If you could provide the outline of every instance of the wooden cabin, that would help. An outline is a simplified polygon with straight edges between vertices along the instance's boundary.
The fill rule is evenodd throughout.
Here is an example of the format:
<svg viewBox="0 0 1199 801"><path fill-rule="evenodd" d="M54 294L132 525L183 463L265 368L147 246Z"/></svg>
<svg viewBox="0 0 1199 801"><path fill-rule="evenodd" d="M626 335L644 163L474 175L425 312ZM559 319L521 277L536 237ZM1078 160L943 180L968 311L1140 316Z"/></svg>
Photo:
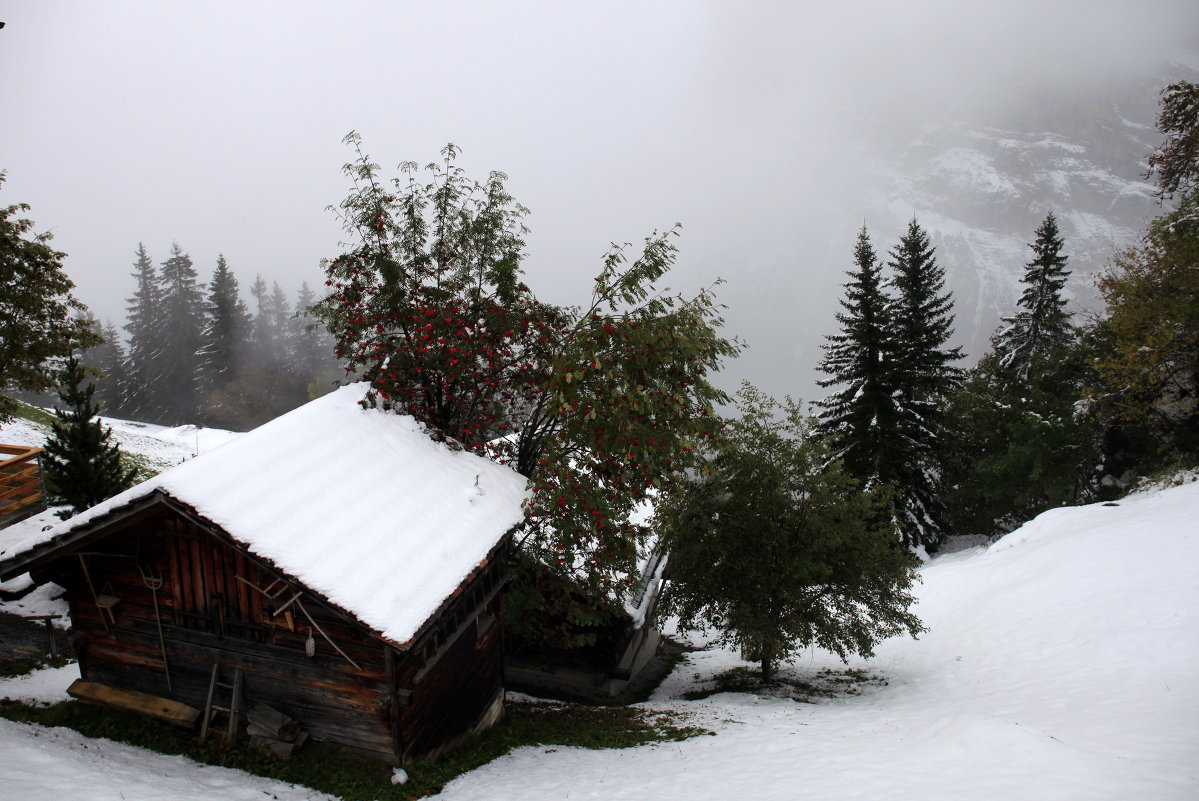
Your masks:
<svg viewBox="0 0 1199 801"><path fill-rule="evenodd" d="M0 554L0 581L30 570L36 581L53 581L66 587L82 681L76 694L88 700L143 709L190 724L188 708L205 724L222 708L237 712L213 723L239 729L241 712L263 704L298 722L307 735L401 764L436 755L501 716L503 693L501 602L511 531L521 521L525 479L498 464L430 440L411 418L359 406L364 387L347 386L165 473Z"/></svg>

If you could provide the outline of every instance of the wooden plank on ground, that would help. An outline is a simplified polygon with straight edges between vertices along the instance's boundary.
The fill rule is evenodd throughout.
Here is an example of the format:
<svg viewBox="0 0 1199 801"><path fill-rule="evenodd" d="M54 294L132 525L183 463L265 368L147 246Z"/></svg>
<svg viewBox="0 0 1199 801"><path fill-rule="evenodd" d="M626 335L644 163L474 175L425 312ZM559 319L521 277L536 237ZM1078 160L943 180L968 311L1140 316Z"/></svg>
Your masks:
<svg viewBox="0 0 1199 801"><path fill-rule="evenodd" d="M188 728L194 728L201 715L201 710L182 703L140 692L115 687L98 682L79 679L74 681L67 691L69 695L81 701L111 708L137 712Z"/></svg>

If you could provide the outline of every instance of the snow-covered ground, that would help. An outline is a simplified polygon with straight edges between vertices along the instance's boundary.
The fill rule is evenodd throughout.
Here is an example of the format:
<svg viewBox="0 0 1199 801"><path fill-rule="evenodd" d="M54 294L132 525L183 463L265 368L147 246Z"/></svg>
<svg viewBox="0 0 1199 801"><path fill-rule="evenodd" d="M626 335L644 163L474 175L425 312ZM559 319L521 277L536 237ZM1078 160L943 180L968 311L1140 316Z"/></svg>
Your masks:
<svg viewBox="0 0 1199 801"><path fill-rule="evenodd" d="M923 566L918 612L931 631L920 638L884 642L875 658L851 663L878 679L857 686L861 693L805 704L780 693L715 695L700 701L682 701L681 694L743 661L731 652L712 647L691 654L662 685L646 706L677 711L716 735L613 752L560 747L522 748L450 783L440 797L473 801L594 799L721 799L904 799L969 801L1059 799L1199 799L1199 481L1182 486L1139 493L1117 503L1050 511L992 545L937 557ZM0 721L0 797L35 801L131 799L322 799L315 792L75 734ZM0 682L0 695L46 702L59 698L74 674L68 669ZM830 654L814 651L803 653L787 673L798 680L842 665Z"/></svg>
<svg viewBox="0 0 1199 801"><path fill-rule="evenodd" d="M160 471L212 449L240 436L237 432L191 425L169 427L105 417L99 417L102 424L113 429L112 439L126 452L138 455L153 469ZM23 419L16 419L10 423L0 425L0 443L43 447L48 434L47 428Z"/></svg>
<svg viewBox="0 0 1199 801"><path fill-rule="evenodd" d="M973 801L1024 799L1199 799L1199 525L1199 482L1181 487L1133 496L1118 503L1050 511L991 546L940 557L924 565L918 612L931 630L919 640L887 641L874 658L853 663L888 682L857 695L811 704L768 695L724 694L693 702L676 700L697 681L741 664L735 653L714 649L697 652L671 675L647 705L681 710L718 735L618 752L566 748L524 748L455 780L442 792L445 799L545 801L567 799L903 799ZM840 664L828 653L804 653L790 672L800 678Z"/></svg>

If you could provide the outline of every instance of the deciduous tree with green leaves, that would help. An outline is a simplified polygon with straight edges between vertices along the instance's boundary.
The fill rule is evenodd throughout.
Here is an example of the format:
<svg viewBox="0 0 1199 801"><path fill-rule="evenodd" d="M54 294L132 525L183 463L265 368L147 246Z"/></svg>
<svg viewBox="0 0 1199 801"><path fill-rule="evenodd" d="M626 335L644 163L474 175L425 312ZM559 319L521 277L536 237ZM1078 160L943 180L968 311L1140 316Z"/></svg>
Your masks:
<svg viewBox="0 0 1199 801"><path fill-rule="evenodd" d="M682 628L716 628L723 643L734 645L760 663L764 680L770 681L778 664L798 649L816 644L845 658L850 654L870 655L881 640L905 633L915 637L924 629L910 609L918 561L895 542L888 487L878 485L866 492L834 456L828 437L815 435L814 424L789 397L782 405L746 383L738 394L738 417L730 420L679 493L659 504L654 521L670 551L670 580L658 605L661 617L677 615Z"/></svg>
<svg viewBox="0 0 1199 801"><path fill-rule="evenodd" d="M1149 156L1150 176L1157 179L1162 203L1171 202L1170 208L1150 224L1142 246L1124 251L1098 285L1106 303L1105 318L1099 326L1108 346L1095 362L1100 381L1096 388L1093 409L1111 431L1138 432L1156 453L1142 453L1149 461L1173 454L1192 464L1199 452L1199 177L1199 85L1184 81L1169 85L1162 93L1158 127L1167 140Z"/></svg>
<svg viewBox="0 0 1199 801"><path fill-rule="evenodd" d="M658 288L676 258L675 229L648 237L643 248L613 247L592 285L590 301L582 308L559 308L540 302L521 279L526 210L506 191L504 174L493 171L483 183L469 179L455 162L459 149L448 144L440 160L422 170L413 162L401 164L401 177L386 185L377 166L360 150L346 169L355 186L340 208L351 247L327 265L330 295L315 307L326 322L348 372L371 383L365 402L415 416L436 436L509 464L529 478L531 490L523 549L563 575L581 580L594 592L619 593L635 568L642 532L629 521L630 513L650 489L667 490L690 452L716 430L714 406L726 398L707 379L739 346L719 336L720 310L709 290L685 299ZM359 149L356 134L347 140Z"/></svg>
<svg viewBox="0 0 1199 801"><path fill-rule="evenodd" d="M33 233L33 220L19 216L30 209L26 203L0 207L0 392L13 389L40 392L56 386L60 363L75 350L94 346L101 341L90 320L82 315L86 307L71 295L74 283L64 273L63 262L66 254L55 250L49 245L50 233ZM0 423L10 419L16 407L10 398L0 393ZM0 170L0 189L7 176Z"/></svg>

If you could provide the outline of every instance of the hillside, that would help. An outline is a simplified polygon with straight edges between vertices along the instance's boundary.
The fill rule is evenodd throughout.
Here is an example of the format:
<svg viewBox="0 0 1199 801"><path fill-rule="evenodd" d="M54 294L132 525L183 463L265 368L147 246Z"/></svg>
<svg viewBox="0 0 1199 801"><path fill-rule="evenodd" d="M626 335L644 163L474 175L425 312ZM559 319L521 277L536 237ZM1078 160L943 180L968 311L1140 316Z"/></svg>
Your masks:
<svg viewBox="0 0 1199 801"><path fill-rule="evenodd" d="M884 642L875 658L843 666L830 654L806 651L784 675L787 681L771 692L721 693L686 701L683 695L714 688L713 677L745 664L734 653L702 646L687 657L645 706L676 711L716 735L626 750L596 751L552 746L523 748L453 781L440 796L449 799L546 801L575 797L618 799L964 799L1190 799L1199 791L1199 689L1193 679L1199 652L1199 529L1199 482L1130 496L1118 503L1051 510L992 545L935 558L923 567L918 611L931 631L920 639ZM215 797L300 799L321 797L306 790L77 735L0 721L0 746L11 756L0 765L0 786L24 799L151 797L190 801ZM0 683L0 695L55 699L71 677L67 672Z"/></svg>
<svg viewBox="0 0 1199 801"><path fill-rule="evenodd" d="M920 639L885 642L875 658L850 664L876 679L859 683L860 694L803 703L791 699L792 689L772 694L720 694L701 701L679 701L681 694L726 669L743 664L735 654L719 650L699 650L661 686L649 705L683 710L718 736L625 751L525 748L460 778L442 792L446 799L561 799L575 796L614 799L963 799L1191 799L1199 792L1199 691L1193 679L1199 654L1199 589L1193 579L1199 569L1199 483L1130 497L1118 503L1049 511L990 547L940 557L923 566L918 611L931 631ZM790 673L793 680L819 684L821 670L841 671L838 661L824 652L804 653Z"/></svg>

